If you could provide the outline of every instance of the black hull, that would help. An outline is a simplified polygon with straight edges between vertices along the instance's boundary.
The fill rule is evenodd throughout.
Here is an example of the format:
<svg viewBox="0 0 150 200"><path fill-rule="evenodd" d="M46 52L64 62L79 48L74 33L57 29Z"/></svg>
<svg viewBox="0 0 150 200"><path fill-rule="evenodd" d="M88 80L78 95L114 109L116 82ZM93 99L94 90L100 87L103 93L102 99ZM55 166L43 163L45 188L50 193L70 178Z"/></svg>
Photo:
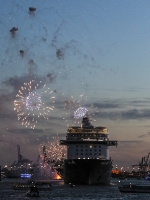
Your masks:
<svg viewBox="0 0 150 200"><path fill-rule="evenodd" d="M111 179L112 161L113 160L108 160L90 159L74 159L72 160L65 160L64 163L64 168L63 173L64 181L67 185L69 183L80 184L92 185L105 184L109 184Z"/></svg>
<svg viewBox="0 0 150 200"><path fill-rule="evenodd" d="M8 173L7 175L6 173L6 178L20 178L21 176L21 174L13 173Z"/></svg>

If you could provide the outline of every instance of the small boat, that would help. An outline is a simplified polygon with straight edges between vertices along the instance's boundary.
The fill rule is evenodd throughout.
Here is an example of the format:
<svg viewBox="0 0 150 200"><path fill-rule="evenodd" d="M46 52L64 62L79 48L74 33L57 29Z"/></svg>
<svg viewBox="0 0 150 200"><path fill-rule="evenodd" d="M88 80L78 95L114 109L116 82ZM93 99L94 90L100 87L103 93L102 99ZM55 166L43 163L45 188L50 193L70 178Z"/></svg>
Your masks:
<svg viewBox="0 0 150 200"><path fill-rule="evenodd" d="M37 187L33 186L32 185L28 191L27 190L26 196L29 197L39 197L39 192Z"/></svg>
<svg viewBox="0 0 150 200"><path fill-rule="evenodd" d="M130 184L118 186L119 191L122 192L137 193L150 193L150 186L148 185L134 185L133 183L133 186L130 182Z"/></svg>
<svg viewBox="0 0 150 200"><path fill-rule="evenodd" d="M147 176L146 174L145 180L150 180L150 173L148 172Z"/></svg>
<svg viewBox="0 0 150 200"><path fill-rule="evenodd" d="M12 189L17 190L21 190L30 189L31 187L35 187L39 189L37 190L42 190L46 191L47 190L51 190L51 183L47 182L30 182L32 183L26 182L28 183L18 183L13 185L12 188Z"/></svg>

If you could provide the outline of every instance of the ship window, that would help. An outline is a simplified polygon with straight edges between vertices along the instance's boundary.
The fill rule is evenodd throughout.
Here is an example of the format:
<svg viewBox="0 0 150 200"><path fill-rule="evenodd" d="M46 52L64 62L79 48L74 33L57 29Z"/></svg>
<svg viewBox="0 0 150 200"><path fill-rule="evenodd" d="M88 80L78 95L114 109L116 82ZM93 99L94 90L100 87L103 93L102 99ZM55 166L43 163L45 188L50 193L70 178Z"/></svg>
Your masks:
<svg viewBox="0 0 150 200"><path fill-rule="evenodd" d="M98 151L96 149L93 151Z"/></svg>
<svg viewBox="0 0 150 200"><path fill-rule="evenodd" d="M78 155L78 153L75 154Z"/></svg>
<svg viewBox="0 0 150 200"><path fill-rule="evenodd" d="M92 148L92 145L88 146L91 148Z"/></svg>
<svg viewBox="0 0 150 200"><path fill-rule="evenodd" d="M101 152L101 150L99 148L99 152Z"/></svg>
<svg viewBox="0 0 150 200"><path fill-rule="evenodd" d="M83 151L83 149L80 150Z"/></svg>
<svg viewBox="0 0 150 200"><path fill-rule="evenodd" d="M92 153L89 154L92 155Z"/></svg>
<svg viewBox="0 0 150 200"><path fill-rule="evenodd" d="M92 151L92 149L89 150Z"/></svg>
<svg viewBox="0 0 150 200"><path fill-rule="evenodd" d="M83 155L83 153L80 154Z"/></svg>
<svg viewBox="0 0 150 200"><path fill-rule="evenodd" d="M93 154L96 155L96 154L97 153Z"/></svg>
<svg viewBox="0 0 150 200"><path fill-rule="evenodd" d="M75 150L78 151L78 149Z"/></svg>
<svg viewBox="0 0 150 200"><path fill-rule="evenodd" d="M86 152L85 155L88 155Z"/></svg>
<svg viewBox="0 0 150 200"><path fill-rule="evenodd" d="M96 148L96 146L93 147Z"/></svg>
<svg viewBox="0 0 150 200"><path fill-rule="evenodd" d="M77 145L76 147L78 147Z"/></svg>
<svg viewBox="0 0 150 200"><path fill-rule="evenodd" d="M101 148L101 146L98 147Z"/></svg>
<svg viewBox="0 0 150 200"><path fill-rule="evenodd" d="M100 153L99 155L101 155Z"/></svg>

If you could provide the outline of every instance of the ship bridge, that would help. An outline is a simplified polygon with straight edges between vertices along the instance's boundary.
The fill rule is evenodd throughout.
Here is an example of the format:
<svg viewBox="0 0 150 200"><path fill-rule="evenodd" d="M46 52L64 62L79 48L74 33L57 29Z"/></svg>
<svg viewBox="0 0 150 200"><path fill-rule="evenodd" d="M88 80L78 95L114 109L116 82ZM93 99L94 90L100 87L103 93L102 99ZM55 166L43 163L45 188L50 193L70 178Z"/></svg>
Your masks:
<svg viewBox="0 0 150 200"><path fill-rule="evenodd" d="M109 139L109 133L107 128L105 127L88 127L84 128L80 127L69 127L67 132L66 139L67 140L80 140L84 141L82 140L104 141L108 141Z"/></svg>
<svg viewBox="0 0 150 200"><path fill-rule="evenodd" d="M83 132L100 133L109 134L108 129L105 127L90 127L82 128L84 127L79 127L75 126L77 127L69 127L67 133L71 133L80 132L85 133Z"/></svg>
<svg viewBox="0 0 150 200"><path fill-rule="evenodd" d="M86 140L104 141L108 141L109 139L109 133L107 128L102 126L94 127L91 123L88 117L84 117L82 121L82 122L81 126L73 126L69 127L67 131L66 140L74 140L81 141Z"/></svg>

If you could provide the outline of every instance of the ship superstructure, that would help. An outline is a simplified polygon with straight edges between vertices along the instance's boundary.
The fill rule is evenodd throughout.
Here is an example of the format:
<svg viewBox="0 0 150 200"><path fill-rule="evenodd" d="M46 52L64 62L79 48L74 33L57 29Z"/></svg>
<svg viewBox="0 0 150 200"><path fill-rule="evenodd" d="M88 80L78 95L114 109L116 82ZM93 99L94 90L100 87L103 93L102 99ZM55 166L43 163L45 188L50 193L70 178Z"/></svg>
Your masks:
<svg viewBox="0 0 150 200"><path fill-rule="evenodd" d="M112 162L111 158L109 156L109 146L117 146L117 141L113 141L109 140L109 133L107 127L94 127L90 121L89 117L83 117L81 126L73 126L69 127L66 136L66 140L60 140L60 145L67 145L67 158L64 162L63 177L65 183L88 184L94 184L109 183L111 178Z"/></svg>

